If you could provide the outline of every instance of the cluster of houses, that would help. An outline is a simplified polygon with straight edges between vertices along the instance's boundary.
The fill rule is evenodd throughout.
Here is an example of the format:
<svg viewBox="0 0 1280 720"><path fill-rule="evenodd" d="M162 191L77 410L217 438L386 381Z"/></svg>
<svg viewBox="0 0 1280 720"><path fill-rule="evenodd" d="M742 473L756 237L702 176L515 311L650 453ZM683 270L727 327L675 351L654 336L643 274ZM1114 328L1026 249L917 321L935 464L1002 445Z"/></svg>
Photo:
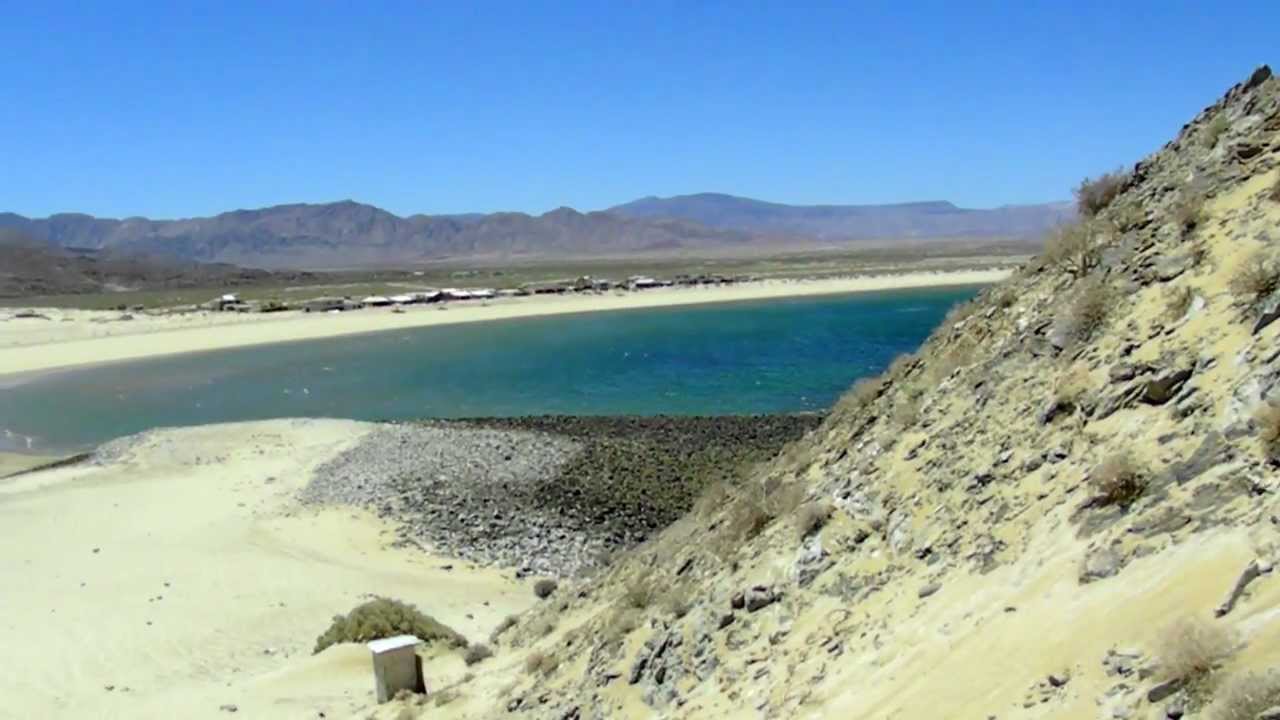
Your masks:
<svg viewBox="0 0 1280 720"><path fill-rule="evenodd" d="M702 274L698 275L680 275L670 280L662 280L643 275L633 275L622 281L582 276L577 279L523 284L518 287L501 289L483 288L460 289L454 288L435 289L392 295L372 295L358 299L350 297L318 297L292 304L275 300L263 301L247 301L232 293L223 295L200 305L200 309L229 312L272 312L295 309L311 312L339 312L371 307L400 307L410 305L479 300L536 295L599 292L615 290L634 291L663 287L730 284L750 279L744 277Z"/></svg>

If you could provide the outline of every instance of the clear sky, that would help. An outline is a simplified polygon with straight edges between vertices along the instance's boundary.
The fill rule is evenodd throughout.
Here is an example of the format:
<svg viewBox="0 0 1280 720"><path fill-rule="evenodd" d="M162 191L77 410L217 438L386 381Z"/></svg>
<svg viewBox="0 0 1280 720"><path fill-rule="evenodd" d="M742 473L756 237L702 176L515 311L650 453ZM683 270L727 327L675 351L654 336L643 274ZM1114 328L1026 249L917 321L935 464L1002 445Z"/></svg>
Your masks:
<svg viewBox="0 0 1280 720"><path fill-rule="evenodd" d="M1180 126L1262 62L1276 61L1280 2L1036 2L570 2L328 1L77 2L0 0L0 209L32 215L71 210L109 216L183 217L281 203L357 199L401 214L509 210L541 212L563 205L594 210L642 196L717 191L791 203L869 203L943 198L974 207L1064 199L1078 178L1133 162L1170 139Z"/></svg>

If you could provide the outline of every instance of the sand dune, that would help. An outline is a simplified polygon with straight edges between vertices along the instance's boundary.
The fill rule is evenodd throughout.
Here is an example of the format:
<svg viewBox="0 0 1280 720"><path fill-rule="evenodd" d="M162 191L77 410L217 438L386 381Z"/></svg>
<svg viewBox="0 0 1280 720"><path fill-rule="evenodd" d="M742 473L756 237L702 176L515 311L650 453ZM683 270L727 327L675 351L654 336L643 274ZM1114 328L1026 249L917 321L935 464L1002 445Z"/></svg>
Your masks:
<svg viewBox="0 0 1280 720"><path fill-rule="evenodd" d="M772 280L717 287L686 287L613 294L517 297L481 303L417 306L401 314L382 308L342 314L307 314L299 312L268 314L200 313L164 316L139 315L123 322L118 312L45 310L46 319L0 317L0 375L11 374L165 355L423 326L546 315L656 307L919 287L994 283L1009 275L1007 269L945 272L921 272L816 280Z"/></svg>
<svg viewBox="0 0 1280 720"><path fill-rule="evenodd" d="M371 516L346 508L301 510L292 498L313 468L358 438L370 426L348 421L271 421L154 432L114 460L32 473L0 482L0 524L7 534L0 555L0 627L6 639L0 646L1 717L84 718L228 717L222 705L236 705L240 717L346 717L374 701L368 655L362 646L337 646L317 656L310 655L315 638L336 613L345 612L373 593L408 600L470 637L482 639L501 618L534 602L532 591L501 573L411 551L386 548L387 528ZM464 672L460 659L451 656L431 663L432 680L439 685Z"/></svg>

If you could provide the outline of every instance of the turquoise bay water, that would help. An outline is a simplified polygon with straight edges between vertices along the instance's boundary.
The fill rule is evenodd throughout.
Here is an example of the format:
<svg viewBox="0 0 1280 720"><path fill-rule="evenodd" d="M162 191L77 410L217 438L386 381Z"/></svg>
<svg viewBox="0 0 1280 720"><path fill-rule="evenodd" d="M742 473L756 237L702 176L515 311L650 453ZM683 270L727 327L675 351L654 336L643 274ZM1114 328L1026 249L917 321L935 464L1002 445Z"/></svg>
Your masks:
<svg viewBox="0 0 1280 720"><path fill-rule="evenodd" d="M899 291L556 316L441 326L176 356L49 374L0 391L0 448L51 452L83 449L113 438L157 427L280 417L340 417L366 420L546 414L748 414L826 409L855 379L880 372L898 354L914 350L955 303L975 295L976 287Z"/></svg>

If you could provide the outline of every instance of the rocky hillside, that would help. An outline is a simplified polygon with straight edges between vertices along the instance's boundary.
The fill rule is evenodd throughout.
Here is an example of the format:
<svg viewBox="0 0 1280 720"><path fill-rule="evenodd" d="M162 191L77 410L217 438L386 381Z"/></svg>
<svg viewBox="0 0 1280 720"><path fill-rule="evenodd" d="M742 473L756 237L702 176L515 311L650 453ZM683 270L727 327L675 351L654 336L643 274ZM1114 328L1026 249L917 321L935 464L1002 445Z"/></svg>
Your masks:
<svg viewBox="0 0 1280 720"><path fill-rule="evenodd" d="M137 288L160 289L218 286L231 287L262 282L270 277L271 273L215 263L201 263L128 253L73 251L39 242L15 232L0 229L0 299L43 295L91 293ZM307 273L291 273L278 278L299 281L310 279Z"/></svg>
<svg viewBox="0 0 1280 720"><path fill-rule="evenodd" d="M1264 67L1197 116L1172 142L1125 173L1082 186L1080 223L1056 234L1044 255L948 318L916 355L899 359L882 377L856 385L824 424L738 484L709 491L692 512L591 579L564 583L536 608L494 634L494 656L455 676L436 675L431 707L403 701L369 711L375 717L652 718L1264 718L1279 713L1280 575L1273 570L1280 539L1280 293L1280 251L1273 236L1280 220L1280 82Z"/></svg>
<svg viewBox="0 0 1280 720"><path fill-rule="evenodd" d="M858 241L911 238L999 237L1036 239L1048 229L1073 217L1070 203L1051 203L983 209L962 208L944 201L875 205L826 205L804 206L780 204L716 193L702 193L667 198L649 197L611 208L610 212L634 218L678 218L714 228L759 233L788 234L832 240Z"/></svg>

